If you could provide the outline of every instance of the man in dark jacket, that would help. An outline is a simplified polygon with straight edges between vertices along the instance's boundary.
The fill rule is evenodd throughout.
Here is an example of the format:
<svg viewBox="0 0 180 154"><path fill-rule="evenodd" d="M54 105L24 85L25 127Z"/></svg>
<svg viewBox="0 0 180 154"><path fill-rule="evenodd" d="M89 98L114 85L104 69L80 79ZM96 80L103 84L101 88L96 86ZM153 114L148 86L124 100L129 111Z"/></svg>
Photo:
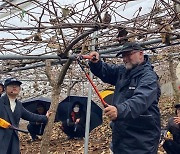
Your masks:
<svg viewBox="0 0 180 154"><path fill-rule="evenodd" d="M90 60L90 68L92 72L104 82L115 85L114 97L113 98L112 105L108 105L104 110L106 116L108 116L112 122L111 124L112 128L112 146L111 148L114 154L156 154L157 152L160 135L160 115L158 105L160 94L160 89L158 81L158 77L154 71L152 66L150 63L147 55L144 55L143 51L140 45L134 42L128 42L123 45L122 50L116 56L122 55L124 65L117 65L109 64L105 63L99 59L99 54L96 52L91 52L89 56L96 57Z"/></svg>
<svg viewBox="0 0 180 154"><path fill-rule="evenodd" d="M19 124L20 118L30 121L43 122L43 123L47 122L48 118L50 114L48 113L45 115L40 115L34 114L28 111L22 106L21 102L17 100L17 97L20 91L20 85L23 83L14 78L8 78L7 80L6 78L4 85L6 94L0 98L0 117L8 122L12 125L16 127L19 127ZM14 130L10 129L0 128L0 154L20 154L18 132Z"/></svg>
<svg viewBox="0 0 180 154"><path fill-rule="evenodd" d="M165 137L165 141L163 145L163 147L167 153L168 154L179 154L180 152L180 104L176 104L175 106L176 110L176 112L175 110L176 116L174 117L169 119L167 127L167 131L168 131L172 134L173 138L173 140Z"/></svg>

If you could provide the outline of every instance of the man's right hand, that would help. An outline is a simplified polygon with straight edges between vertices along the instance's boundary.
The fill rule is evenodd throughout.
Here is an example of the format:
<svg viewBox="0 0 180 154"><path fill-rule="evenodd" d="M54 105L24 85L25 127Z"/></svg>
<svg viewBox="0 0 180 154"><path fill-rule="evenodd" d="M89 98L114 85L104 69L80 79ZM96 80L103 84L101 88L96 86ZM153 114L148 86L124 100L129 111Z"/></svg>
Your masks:
<svg viewBox="0 0 180 154"><path fill-rule="evenodd" d="M80 118L78 118L77 120L76 118L75 124L78 124L80 122Z"/></svg>
<svg viewBox="0 0 180 154"><path fill-rule="evenodd" d="M99 53L95 51L94 51L90 53L90 56L94 58L90 59L91 62L93 63L97 63L99 60Z"/></svg>

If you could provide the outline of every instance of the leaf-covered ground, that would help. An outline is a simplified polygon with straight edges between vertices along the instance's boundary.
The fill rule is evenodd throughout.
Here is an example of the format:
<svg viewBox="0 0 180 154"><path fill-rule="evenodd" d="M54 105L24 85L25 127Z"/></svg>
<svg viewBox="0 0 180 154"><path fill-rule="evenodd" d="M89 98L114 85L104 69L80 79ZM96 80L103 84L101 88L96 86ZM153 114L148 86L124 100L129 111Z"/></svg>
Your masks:
<svg viewBox="0 0 180 154"><path fill-rule="evenodd" d="M79 154L84 153L84 139L80 140L68 140L66 135L61 131L60 127L61 123L55 123L53 130L52 136L51 137L49 153L52 154ZM104 117L104 119L103 124L95 129L90 133L88 151L89 154L108 154L109 152L109 144L111 140L111 130L109 126L109 121L107 117ZM21 149L21 153L24 154L38 154L40 149L41 141L36 141L31 143L27 142L30 140L30 136L25 134L20 133ZM174 100L170 98L162 98L159 104L160 109L161 113L162 127L166 125L168 118L172 116L174 112L173 104ZM160 147L158 152L159 154L163 154L164 150ZM27 126L24 124L20 127L24 128Z"/></svg>
<svg viewBox="0 0 180 154"><path fill-rule="evenodd" d="M61 154L66 153L73 154L71 153L78 154L84 153L84 139L80 140L81 139L74 139L68 140L66 135L61 131L60 127L61 123L55 123L52 134L50 144L50 153L55 154ZM108 120L105 116L104 120L103 125L100 126L93 130L90 134L89 140L88 153L90 154L97 153L109 153L109 142L111 139L111 132L108 124ZM29 135L23 134L21 132L20 136L21 146L21 150L22 154L29 154L31 153L36 154L39 152L40 146L40 141L36 141L31 143L28 142L30 139Z"/></svg>

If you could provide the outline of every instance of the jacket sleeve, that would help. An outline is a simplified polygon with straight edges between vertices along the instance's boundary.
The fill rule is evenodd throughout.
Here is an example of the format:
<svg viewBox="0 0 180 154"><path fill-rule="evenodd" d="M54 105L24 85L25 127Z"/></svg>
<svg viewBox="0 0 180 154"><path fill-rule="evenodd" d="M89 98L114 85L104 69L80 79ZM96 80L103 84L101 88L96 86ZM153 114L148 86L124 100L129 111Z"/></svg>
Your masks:
<svg viewBox="0 0 180 154"><path fill-rule="evenodd" d="M120 66L111 64L112 65L103 62L100 60L99 62L95 63L89 62L90 69L93 74L98 77L104 82L107 83L114 85L115 85L119 75L120 72L124 70L123 67L124 66Z"/></svg>
<svg viewBox="0 0 180 154"><path fill-rule="evenodd" d="M160 94L160 89L158 83L158 78L155 72L151 71L146 73L145 73L140 79L136 89L135 88L133 96L128 99L123 103L116 105L118 112L118 119L134 118L132 119L134 119L138 117L142 114L153 104L155 106L157 106L157 103L152 103L154 102L158 102Z"/></svg>
<svg viewBox="0 0 180 154"><path fill-rule="evenodd" d="M23 106L22 109L22 119L32 122L40 122L45 123L48 121L48 117L47 119L46 115L43 115L35 114L26 110Z"/></svg>

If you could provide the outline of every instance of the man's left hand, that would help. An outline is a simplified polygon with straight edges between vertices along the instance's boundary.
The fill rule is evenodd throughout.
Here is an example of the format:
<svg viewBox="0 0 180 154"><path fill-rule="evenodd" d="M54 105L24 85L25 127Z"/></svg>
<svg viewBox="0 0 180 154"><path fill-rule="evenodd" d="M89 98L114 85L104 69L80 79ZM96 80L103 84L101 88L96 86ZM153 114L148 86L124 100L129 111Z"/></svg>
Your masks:
<svg viewBox="0 0 180 154"><path fill-rule="evenodd" d="M117 118L118 112L116 107L111 105L108 105L104 110L106 117L107 115L110 119L111 120L115 120Z"/></svg>

